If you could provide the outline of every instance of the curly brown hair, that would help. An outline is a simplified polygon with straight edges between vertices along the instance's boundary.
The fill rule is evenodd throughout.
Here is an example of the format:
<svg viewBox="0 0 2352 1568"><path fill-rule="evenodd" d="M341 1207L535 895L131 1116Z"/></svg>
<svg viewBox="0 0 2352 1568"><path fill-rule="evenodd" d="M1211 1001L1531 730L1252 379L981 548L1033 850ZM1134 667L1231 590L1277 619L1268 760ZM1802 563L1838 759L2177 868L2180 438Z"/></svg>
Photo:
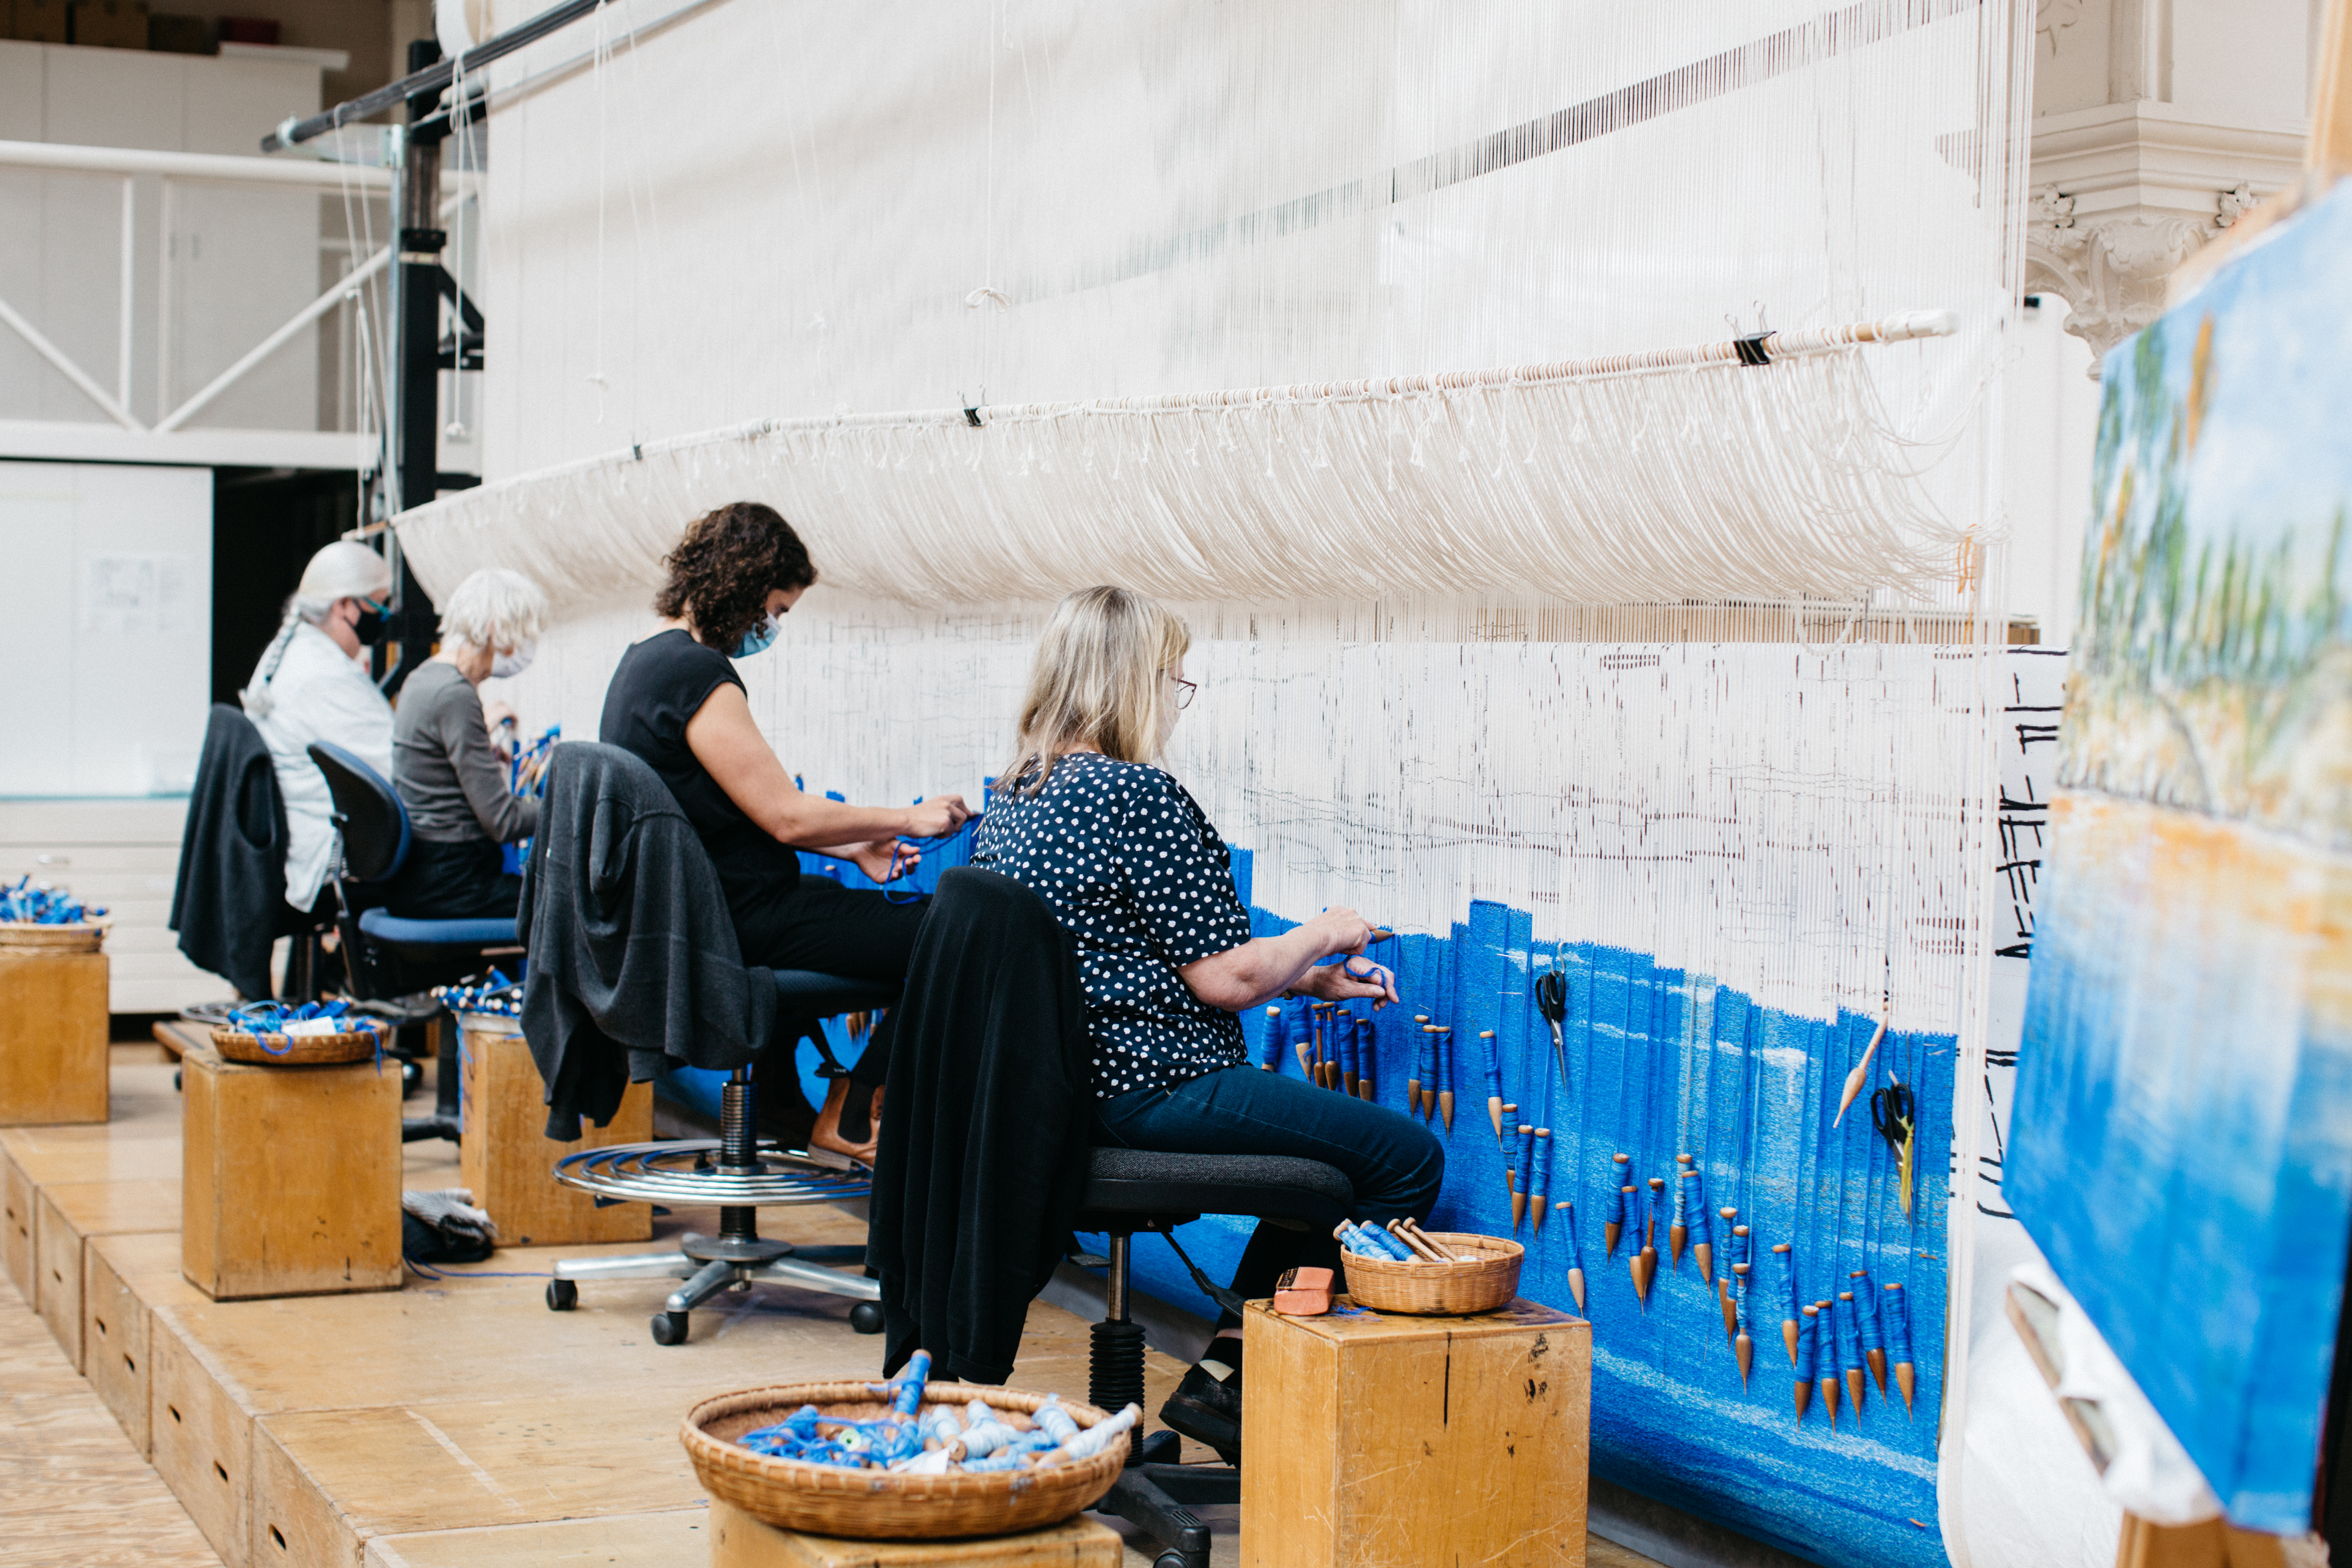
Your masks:
<svg viewBox="0 0 2352 1568"><path fill-rule="evenodd" d="M690 620L701 643L729 655L765 615L766 598L772 589L804 588L816 581L817 574L799 536L777 510L762 503L740 501L721 506L693 521L664 563L669 576L653 602L657 615Z"/></svg>

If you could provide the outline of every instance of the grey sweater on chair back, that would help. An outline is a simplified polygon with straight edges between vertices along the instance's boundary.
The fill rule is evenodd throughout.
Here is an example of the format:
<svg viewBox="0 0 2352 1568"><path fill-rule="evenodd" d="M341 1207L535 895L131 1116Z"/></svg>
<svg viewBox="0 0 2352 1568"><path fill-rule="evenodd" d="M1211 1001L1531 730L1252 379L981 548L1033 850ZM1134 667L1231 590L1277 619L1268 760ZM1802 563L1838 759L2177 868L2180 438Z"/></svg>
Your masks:
<svg viewBox="0 0 2352 1568"><path fill-rule="evenodd" d="M529 958L521 1023L547 1089L548 1137L578 1138L580 1117L609 1122L629 1082L650 1080L665 1060L727 1071L750 1063L775 1032L778 995L769 970L746 967L715 870L690 824L653 770L629 752L602 744L567 742L552 752L516 922Z"/></svg>

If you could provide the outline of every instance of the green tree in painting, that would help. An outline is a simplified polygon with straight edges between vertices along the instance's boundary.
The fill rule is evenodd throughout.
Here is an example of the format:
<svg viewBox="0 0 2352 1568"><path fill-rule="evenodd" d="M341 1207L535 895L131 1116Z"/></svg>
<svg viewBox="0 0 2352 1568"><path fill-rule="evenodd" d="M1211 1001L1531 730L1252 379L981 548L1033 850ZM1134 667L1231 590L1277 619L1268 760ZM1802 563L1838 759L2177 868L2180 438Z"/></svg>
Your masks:
<svg viewBox="0 0 2352 1568"><path fill-rule="evenodd" d="M2334 803L2313 797L2311 770L2294 760L2315 725L2342 722L2347 701L2346 608L2338 584L2347 529L2343 506L2320 528L2284 529L2266 546L2243 538L2229 519L2191 516L2189 479L2201 428L2217 395L2214 316L2200 319L2185 384L2172 373L2163 322L2137 337L2126 375L2111 375L2098 426L2093 470L2097 524L2086 543L2082 608L2062 768L2063 782L2300 829L2326 821Z"/></svg>

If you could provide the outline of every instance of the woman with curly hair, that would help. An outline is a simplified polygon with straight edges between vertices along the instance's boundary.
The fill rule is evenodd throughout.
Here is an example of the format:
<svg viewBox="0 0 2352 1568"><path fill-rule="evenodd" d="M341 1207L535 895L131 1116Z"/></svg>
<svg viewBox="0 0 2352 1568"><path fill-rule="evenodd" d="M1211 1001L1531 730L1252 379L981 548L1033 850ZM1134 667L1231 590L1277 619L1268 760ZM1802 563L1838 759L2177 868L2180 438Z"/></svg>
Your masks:
<svg viewBox="0 0 2352 1568"><path fill-rule="evenodd" d="M846 889L830 879L802 875L797 849L853 860L878 883L909 866L914 854L897 850L898 837L930 838L951 832L971 814L960 795L939 795L908 808L854 806L802 792L754 722L734 661L765 651L778 637L778 623L818 575L800 538L778 512L761 503L736 501L695 521L666 562L668 577L654 602L661 626L625 650L608 685L600 738L644 759L666 783L714 861L747 964L885 981L902 980L926 900L892 901L877 889ZM835 1079L811 1142L811 1151L872 1163L890 1031L887 1017L846 1079Z"/></svg>

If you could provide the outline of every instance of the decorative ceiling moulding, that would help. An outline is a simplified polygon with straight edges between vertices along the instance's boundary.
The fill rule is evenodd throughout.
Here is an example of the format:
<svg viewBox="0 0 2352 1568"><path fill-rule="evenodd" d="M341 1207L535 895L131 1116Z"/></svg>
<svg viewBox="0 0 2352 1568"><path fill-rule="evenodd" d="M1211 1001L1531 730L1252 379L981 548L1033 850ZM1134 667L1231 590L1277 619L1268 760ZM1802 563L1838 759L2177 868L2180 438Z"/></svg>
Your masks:
<svg viewBox="0 0 2352 1568"><path fill-rule="evenodd" d="M2028 204L2026 290L2063 297L2072 309L2065 329L2091 344L2095 380L2106 350L2152 321L2165 309L2167 279L2171 271L2252 205L2301 179L2305 128L2300 121L2231 125L2171 104L2144 100L2038 116L2032 135L2032 197Z"/></svg>

